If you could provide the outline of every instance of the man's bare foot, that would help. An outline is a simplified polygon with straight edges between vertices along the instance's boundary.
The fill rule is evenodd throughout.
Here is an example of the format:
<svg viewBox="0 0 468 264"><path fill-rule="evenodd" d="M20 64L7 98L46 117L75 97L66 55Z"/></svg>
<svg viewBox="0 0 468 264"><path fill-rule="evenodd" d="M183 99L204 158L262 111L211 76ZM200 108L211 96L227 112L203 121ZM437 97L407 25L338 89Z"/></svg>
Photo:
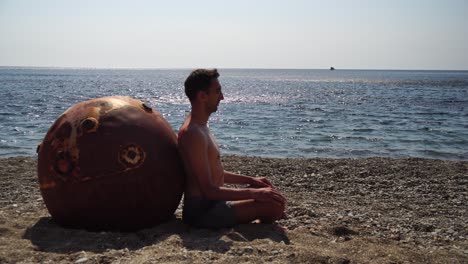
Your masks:
<svg viewBox="0 0 468 264"><path fill-rule="evenodd" d="M283 226L277 223L271 223L273 227L273 229L283 231L288 231L288 228L285 226ZM257 219L251 222L253 224L260 224L262 223L260 219Z"/></svg>
<svg viewBox="0 0 468 264"><path fill-rule="evenodd" d="M288 231L289 229L285 226L275 223L273 223L273 228L277 230L284 231Z"/></svg>

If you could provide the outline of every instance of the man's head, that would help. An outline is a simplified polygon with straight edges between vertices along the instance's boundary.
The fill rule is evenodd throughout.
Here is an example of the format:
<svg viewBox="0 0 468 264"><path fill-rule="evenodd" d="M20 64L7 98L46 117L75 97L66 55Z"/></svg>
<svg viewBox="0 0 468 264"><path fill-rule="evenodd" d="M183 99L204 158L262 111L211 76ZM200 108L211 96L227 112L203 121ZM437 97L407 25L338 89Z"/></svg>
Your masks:
<svg viewBox="0 0 468 264"><path fill-rule="evenodd" d="M192 72L187 78L184 84L185 88L185 92L187 96L192 104L198 100L202 100L208 107L210 112L216 112L219 101L224 99L223 95L221 91L221 85L219 84L218 77L220 76L216 69L211 70L203 69L197 69Z"/></svg>

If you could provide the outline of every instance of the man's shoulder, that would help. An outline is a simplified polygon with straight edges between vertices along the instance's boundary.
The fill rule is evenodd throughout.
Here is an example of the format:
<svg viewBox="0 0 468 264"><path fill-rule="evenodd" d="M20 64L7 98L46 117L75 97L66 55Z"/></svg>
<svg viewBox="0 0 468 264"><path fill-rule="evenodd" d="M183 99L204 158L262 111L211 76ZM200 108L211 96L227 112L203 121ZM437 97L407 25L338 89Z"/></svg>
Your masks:
<svg viewBox="0 0 468 264"><path fill-rule="evenodd" d="M181 127L179 131L179 143L186 143L184 144L195 142L200 142L200 141L204 142L206 139L206 134L204 130L200 127L195 125L190 125L189 123L189 125Z"/></svg>

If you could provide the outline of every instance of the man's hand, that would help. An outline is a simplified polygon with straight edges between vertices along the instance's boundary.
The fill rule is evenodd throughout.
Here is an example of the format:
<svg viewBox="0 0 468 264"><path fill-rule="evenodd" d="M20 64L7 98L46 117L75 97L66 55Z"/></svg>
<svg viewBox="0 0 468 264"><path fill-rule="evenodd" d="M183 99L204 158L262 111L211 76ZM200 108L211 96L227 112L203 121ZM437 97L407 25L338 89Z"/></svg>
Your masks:
<svg viewBox="0 0 468 264"><path fill-rule="evenodd" d="M263 177L259 177L255 178L253 177L251 178L250 187L253 188L264 188L269 187L274 188L270 181L267 179Z"/></svg>
<svg viewBox="0 0 468 264"><path fill-rule="evenodd" d="M262 188L254 189L254 199L258 201L265 202L272 202L276 203L281 206L285 206L286 202L286 198L278 191L275 189L271 187L265 187L267 188Z"/></svg>

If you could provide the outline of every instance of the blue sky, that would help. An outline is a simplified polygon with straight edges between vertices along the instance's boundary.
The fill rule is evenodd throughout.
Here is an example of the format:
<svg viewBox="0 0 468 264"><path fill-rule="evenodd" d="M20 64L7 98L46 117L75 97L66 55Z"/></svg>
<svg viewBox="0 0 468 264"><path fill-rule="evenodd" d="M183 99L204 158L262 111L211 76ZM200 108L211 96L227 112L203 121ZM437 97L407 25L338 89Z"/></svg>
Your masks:
<svg viewBox="0 0 468 264"><path fill-rule="evenodd" d="M272 0L200 1L105 1L0 0L0 66L88 67L105 68L191 68L206 67L229 68L307 68L314 69L330 67L352 69L454 69L468 70L468 1L461 0L361 1L357 0L327 1Z"/></svg>

